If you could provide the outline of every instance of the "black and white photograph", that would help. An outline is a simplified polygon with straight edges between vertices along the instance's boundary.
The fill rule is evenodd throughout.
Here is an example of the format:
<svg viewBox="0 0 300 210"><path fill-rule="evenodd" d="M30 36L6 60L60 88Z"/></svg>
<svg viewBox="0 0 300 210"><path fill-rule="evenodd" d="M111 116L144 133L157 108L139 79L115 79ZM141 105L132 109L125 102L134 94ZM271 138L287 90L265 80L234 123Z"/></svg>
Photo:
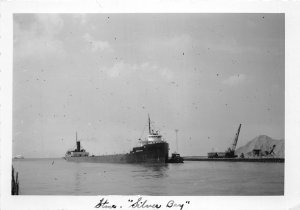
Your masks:
<svg viewBox="0 0 300 210"><path fill-rule="evenodd" d="M299 101L300 81L292 62L297 60L297 42L291 42L299 33L295 25L300 18L286 8L279 10L274 3L253 4L255 9L241 9L236 6L234 10L222 9L211 10L213 3L203 9L193 9L193 2L185 9L176 3L176 9L139 9L151 4L136 4L132 7L116 4L109 5L106 1L97 1L91 9L76 2L74 8L67 2L60 9L57 3L22 5L6 3L1 18L1 43L1 96L1 203L3 209L42 209L49 202L49 209L158 209L180 210L199 209L300 209L300 203L297 202L300 170L297 166L298 157L300 116Z"/></svg>
<svg viewBox="0 0 300 210"><path fill-rule="evenodd" d="M19 173L16 189L20 195L132 195L136 194L155 195L284 195L284 93L285 89L284 48L284 14L93 14L57 14L15 14L13 18L14 42L13 81L13 165L15 173Z"/></svg>

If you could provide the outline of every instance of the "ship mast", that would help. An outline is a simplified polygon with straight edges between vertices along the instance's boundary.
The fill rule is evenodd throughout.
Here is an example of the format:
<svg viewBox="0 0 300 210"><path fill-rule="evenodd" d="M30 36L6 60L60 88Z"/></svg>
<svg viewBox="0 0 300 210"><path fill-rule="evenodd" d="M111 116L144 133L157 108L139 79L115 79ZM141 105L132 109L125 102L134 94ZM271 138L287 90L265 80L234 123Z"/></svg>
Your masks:
<svg viewBox="0 0 300 210"><path fill-rule="evenodd" d="M149 130L149 134L151 134L151 128L150 121L150 117L148 113L148 122Z"/></svg>

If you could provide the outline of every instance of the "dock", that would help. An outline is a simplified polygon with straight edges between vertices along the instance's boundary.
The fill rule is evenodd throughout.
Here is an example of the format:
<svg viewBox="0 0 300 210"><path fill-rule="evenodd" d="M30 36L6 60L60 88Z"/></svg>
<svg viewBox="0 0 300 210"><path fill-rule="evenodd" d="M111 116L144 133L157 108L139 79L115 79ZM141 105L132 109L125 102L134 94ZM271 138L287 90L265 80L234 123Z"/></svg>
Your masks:
<svg viewBox="0 0 300 210"><path fill-rule="evenodd" d="M185 156L187 157L183 157L184 161L217 161L234 162L267 162L284 163L286 159L282 158L246 158L209 158L205 156Z"/></svg>

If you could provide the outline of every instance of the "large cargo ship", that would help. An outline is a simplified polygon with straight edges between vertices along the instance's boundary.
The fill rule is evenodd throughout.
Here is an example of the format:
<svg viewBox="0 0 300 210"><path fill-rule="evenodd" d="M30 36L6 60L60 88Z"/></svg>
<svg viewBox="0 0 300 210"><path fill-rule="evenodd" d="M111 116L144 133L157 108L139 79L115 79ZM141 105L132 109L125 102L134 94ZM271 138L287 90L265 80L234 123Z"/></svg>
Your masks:
<svg viewBox="0 0 300 210"><path fill-rule="evenodd" d="M151 130L151 123L149 115L148 117L148 130L149 132L147 138L144 140L139 139L140 146L133 148L129 153L125 154L103 155L95 156L91 155L87 152L80 146L80 142L77 138L77 133L76 136L76 150L68 150L64 158L68 161L85 162L113 163L168 163L169 153L169 145L162 137L158 131Z"/></svg>

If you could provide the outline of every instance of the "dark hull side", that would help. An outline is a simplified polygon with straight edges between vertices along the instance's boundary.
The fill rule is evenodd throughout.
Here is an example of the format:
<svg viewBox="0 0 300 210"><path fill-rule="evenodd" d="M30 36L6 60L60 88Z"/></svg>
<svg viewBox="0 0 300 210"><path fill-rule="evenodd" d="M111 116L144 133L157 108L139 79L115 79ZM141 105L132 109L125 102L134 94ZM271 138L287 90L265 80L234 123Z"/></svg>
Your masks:
<svg viewBox="0 0 300 210"><path fill-rule="evenodd" d="M130 153L126 154L104 155L97 156L75 157L65 157L66 161L83 162L108 163L167 163L168 159L168 155L169 147L168 143L164 142L160 143L150 144L144 146L138 147L133 148L133 149Z"/></svg>

